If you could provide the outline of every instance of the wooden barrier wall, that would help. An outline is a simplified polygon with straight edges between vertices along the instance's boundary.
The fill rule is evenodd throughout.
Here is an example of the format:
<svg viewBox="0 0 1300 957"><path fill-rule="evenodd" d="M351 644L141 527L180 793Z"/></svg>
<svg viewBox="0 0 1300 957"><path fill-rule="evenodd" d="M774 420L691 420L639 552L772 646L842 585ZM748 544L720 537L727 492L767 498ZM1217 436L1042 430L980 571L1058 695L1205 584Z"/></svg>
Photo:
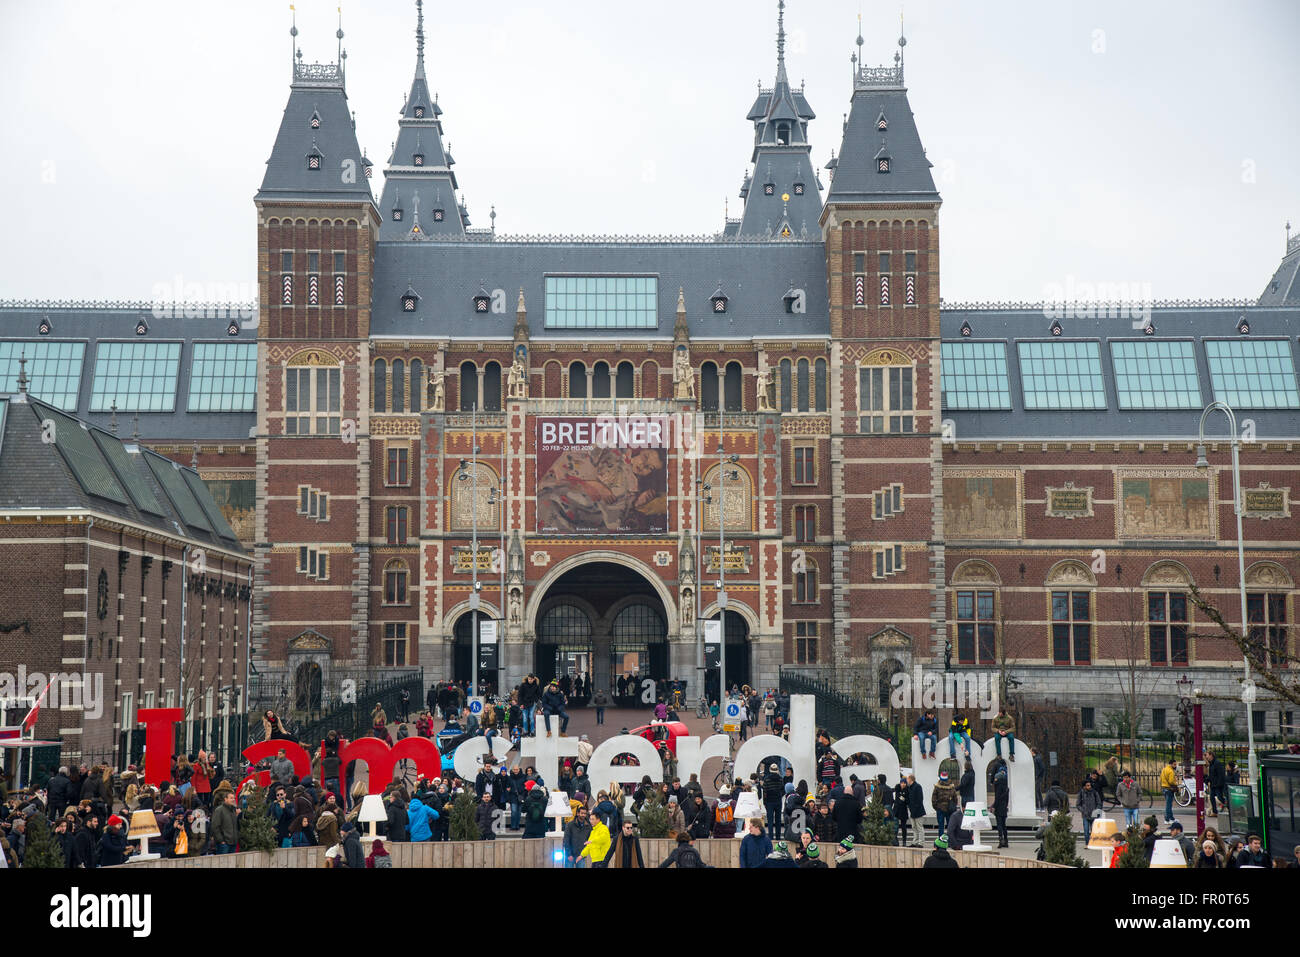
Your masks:
<svg viewBox="0 0 1300 957"><path fill-rule="evenodd" d="M509 839L500 841L460 842L385 843L395 868L554 868L553 853L558 844L553 839ZM325 847L278 849L273 852L255 852L142 862L125 865L130 867L179 868L310 868L323 866ZM930 851L915 848L859 846L855 851L861 868L905 869L921 867ZM984 853L957 852L954 856L962 868L1053 868L1058 866L1031 859L1013 858ZM694 843L703 861L716 868L738 868L740 841L707 839ZM643 859L648 867L656 867L675 848L675 841L642 839L641 844ZM827 865L833 867L833 847L826 847Z"/></svg>

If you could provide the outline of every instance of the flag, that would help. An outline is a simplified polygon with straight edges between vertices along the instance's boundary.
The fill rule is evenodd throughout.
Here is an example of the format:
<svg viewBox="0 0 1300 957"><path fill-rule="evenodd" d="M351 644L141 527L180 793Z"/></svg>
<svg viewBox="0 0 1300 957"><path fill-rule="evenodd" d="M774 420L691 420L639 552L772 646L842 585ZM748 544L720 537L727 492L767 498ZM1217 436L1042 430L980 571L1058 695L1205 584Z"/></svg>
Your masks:
<svg viewBox="0 0 1300 957"><path fill-rule="evenodd" d="M32 728L33 728L38 718L40 706L53 682L53 678L51 678L27 715L23 720L21 727L21 733L25 733Z"/></svg>

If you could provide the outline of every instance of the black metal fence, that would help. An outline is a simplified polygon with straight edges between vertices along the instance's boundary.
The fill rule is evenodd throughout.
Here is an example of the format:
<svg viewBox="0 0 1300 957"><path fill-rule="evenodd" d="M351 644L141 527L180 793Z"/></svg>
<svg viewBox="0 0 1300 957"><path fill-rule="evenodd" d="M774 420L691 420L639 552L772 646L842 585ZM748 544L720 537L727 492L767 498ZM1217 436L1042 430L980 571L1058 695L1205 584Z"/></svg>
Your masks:
<svg viewBox="0 0 1300 957"><path fill-rule="evenodd" d="M813 695L816 700L818 725L837 738L855 734L868 734L878 736L898 746L899 732L897 725L890 727L882 716L822 678L816 678L802 672L783 670L779 677L779 688L784 693Z"/></svg>
<svg viewBox="0 0 1300 957"><path fill-rule="evenodd" d="M287 731L304 744L314 744L322 740L329 730L336 730L345 737L352 738L369 733L371 729L371 715L376 703L381 704L390 721L395 720L401 712L402 694L404 690L409 694L409 711L414 712L423 707L424 685L423 668L394 675L363 674L350 680L356 681L355 690L344 695L346 700L335 707L306 721L295 720L291 711L287 720L281 716ZM264 732L259 716L261 712L256 710L251 716L249 742L262 740Z"/></svg>

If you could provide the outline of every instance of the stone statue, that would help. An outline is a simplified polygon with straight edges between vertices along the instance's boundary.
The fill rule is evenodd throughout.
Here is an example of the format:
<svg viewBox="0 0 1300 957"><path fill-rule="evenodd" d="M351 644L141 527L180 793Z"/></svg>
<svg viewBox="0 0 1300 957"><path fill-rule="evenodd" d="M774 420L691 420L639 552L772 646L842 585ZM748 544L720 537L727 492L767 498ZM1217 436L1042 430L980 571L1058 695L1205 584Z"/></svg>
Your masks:
<svg viewBox="0 0 1300 957"><path fill-rule="evenodd" d="M524 358L517 354L510 370L508 380L508 396L512 399L528 399L528 387L527 374L524 364Z"/></svg>
<svg viewBox="0 0 1300 957"><path fill-rule="evenodd" d="M694 373L691 367L688 351L684 349L678 349L674 357L674 399L695 399Z"/></svg>
<svg viewBox="0 0 1300 957"><path fill-rule="evenodd" d="M775 404L774 400L776 383L775 378L776 368L769 368L765 374L759 379L757 400L759 412L770 412L775 411Z"/></svg>
<svg viewBox="0 0 1300 957"><path fill-rule="evenodd" d="M428 408L430 412L445 412L445 401L444 378L443 373L430 369L428 376Z"/></svg>

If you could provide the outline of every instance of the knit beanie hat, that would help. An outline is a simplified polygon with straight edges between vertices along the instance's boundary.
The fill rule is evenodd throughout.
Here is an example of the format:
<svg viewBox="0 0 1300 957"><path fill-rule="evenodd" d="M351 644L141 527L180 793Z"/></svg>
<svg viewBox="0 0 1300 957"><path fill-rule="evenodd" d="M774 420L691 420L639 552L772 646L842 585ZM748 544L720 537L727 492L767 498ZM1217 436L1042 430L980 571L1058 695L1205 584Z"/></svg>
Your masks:
<svg viewBox="0 0 1300 957"><path fill-rule="evenodd" d="M934 847L937 849L942 849L946 850L949 846L948 838L946 834L942 834L934 840Z"/></svg>
<svg viewBox="0 0 1300 957"><path fill-rule="evenodd" d="M806 850L807 856L812 859L817 859L819 856L819 847L815 842L809 844Z"/></svg>

